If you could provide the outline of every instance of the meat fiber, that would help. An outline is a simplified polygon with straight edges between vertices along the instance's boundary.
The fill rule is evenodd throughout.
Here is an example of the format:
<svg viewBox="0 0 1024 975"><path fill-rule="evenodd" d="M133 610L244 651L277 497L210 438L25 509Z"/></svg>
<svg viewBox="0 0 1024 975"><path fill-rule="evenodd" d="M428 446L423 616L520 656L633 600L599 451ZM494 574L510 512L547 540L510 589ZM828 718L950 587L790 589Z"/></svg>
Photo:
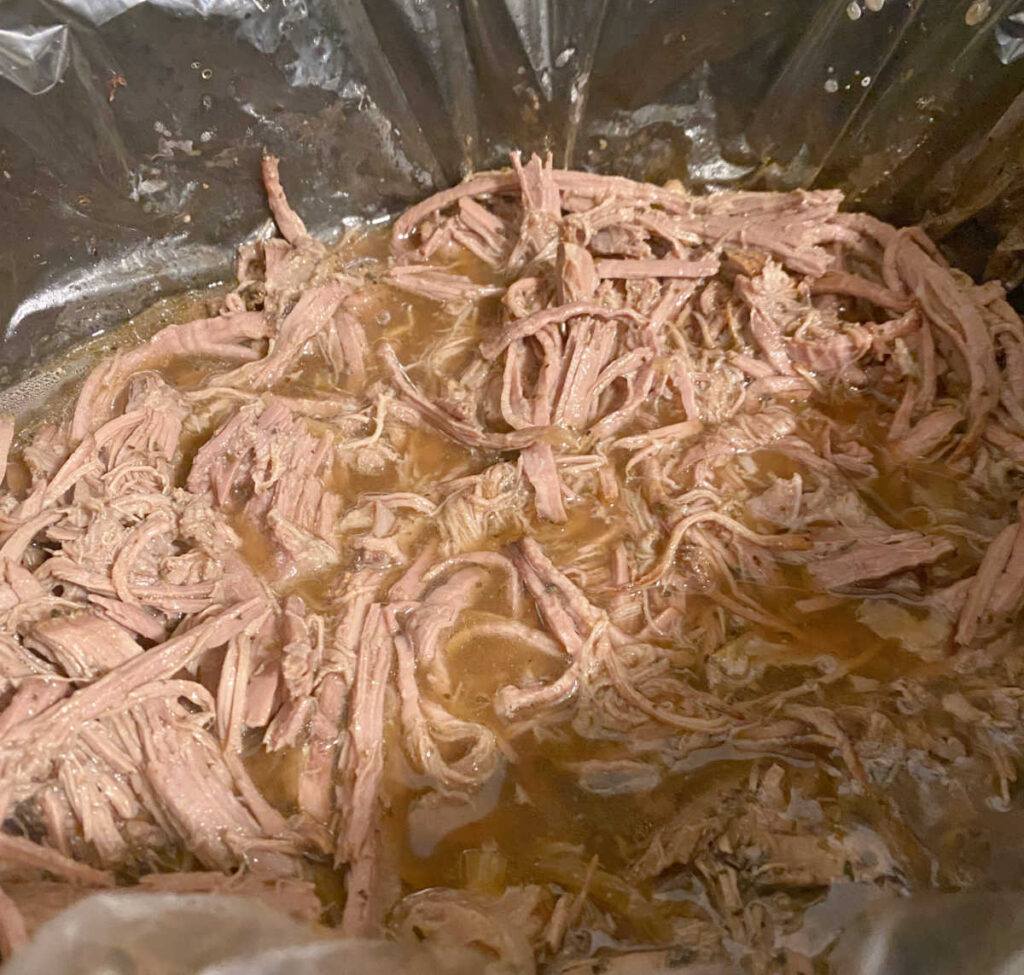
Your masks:
<svg viewBox="0 0 1024 975"><path fill-rule="evenodd" d="M930 564L952 553L955 547L949 539L931 539L912 533L894 533L883 540L854 540L844 550L809 564L809 572L819 586L826 590L846 587L858 582L880 579L917 566Z"/></svg>
<svg viewBox="0 0 1024 975"><path fill-rule="evenodd" d="M384 713L387 678L392 663L393 643L381 606L374 604L368 608L360 639L360 646L352 695L348 734L343 745L339 764L343 772L342 788L345 794L338 806L348 813L339 846L339 858L352 864L347 884L346 906L341 926L347 935L363 937L370 936L379 930L383 913L378 872L379 846L379 792L383 767Z"/></svg>

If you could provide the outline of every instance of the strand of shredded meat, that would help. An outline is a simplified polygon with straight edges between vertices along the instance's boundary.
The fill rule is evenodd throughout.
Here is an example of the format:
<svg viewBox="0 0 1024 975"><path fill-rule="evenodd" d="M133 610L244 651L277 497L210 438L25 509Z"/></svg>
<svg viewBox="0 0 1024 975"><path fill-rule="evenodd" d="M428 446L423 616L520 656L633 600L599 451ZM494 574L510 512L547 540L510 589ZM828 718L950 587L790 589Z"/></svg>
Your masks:
<svg viewBox="0 0 1024 975"><path fill-rule="evenodd" d="M314 877L337 869L345 896L322 916L353 936L390 935L486 952L515 972L591 972L593 941L666 946L631 956L631 972L682 961L722 962L740 946L754 972L806 972L822 945L799 927L804 908L837 884L882 894L985 883L984 867L942 847L953 833L1010 803L1019 750L1024 679L1016 637L1024 588L1024 530L1016 502L1024 473L1024 326L1001 290L949 268L924 234L841 211L838 192L692 194L513 158L512 170L480 174L415 206L395 222L386 258L365 233L329 248L312 237L285 197L273 157L262 170L279 236L241 248L237 286L195 321L166 326L140 346L98 363L70 411L22 431L0 416L0 945L15 950L43 920L87 891L125 882L163 890L234 890L315 921ZM451 842L436 824L483 822L499 796L541 831L519 849L474 851L514 864L507 880L418 890L394 851L396 814L414 851ZM556 780L594 817L582 832L564 820ZM551 743L551 780L538 786L536 757Z"/></svg>

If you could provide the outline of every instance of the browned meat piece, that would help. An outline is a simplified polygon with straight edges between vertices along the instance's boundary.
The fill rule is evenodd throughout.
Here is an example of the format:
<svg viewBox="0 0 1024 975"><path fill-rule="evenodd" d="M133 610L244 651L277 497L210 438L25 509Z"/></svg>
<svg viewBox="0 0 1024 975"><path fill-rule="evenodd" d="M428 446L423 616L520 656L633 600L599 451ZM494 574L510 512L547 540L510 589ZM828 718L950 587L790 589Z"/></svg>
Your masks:
<svg viewBox="0 0 1024 975"><path fill-rule="evenodd" d="M700 278L714 276L720 267L717 258L709 257L700 260L690 261L674 259L622 260L601 260L596 263L596 273L599 278L632 279L653 278Z"/></svg>
<svg viewBox="0 0 1024 975"><path fill-rule="evenodd" d="M168 679L206 650L222 645L250 625L265 612L266 604L260 600L250 600L209 618L191 629L146 653L133 656L113 668L97 680L79 689L66 700L43 709L19 724L0 739L8 747L16 745L31 749L31 764L48 763L48 749L56 747L81 724L123 707L129 694L152 682Z"/></svg>
<svg viewBox="0 0 1024 975"><path fill-rule="evenodd" d="M564 304L591 300L597 290L599 279L593 258L589 250L575 243L563 241L560 246L558 264L559 300ZM525 317L531 312L524 308L525 314L517 313L513 310L516 317Z"/></svg>
<svg viewBox="0 0 1024 975"><path fill-rule="evenodd" d="M850 368L866 354L871 346L871 336L867 331L847 331L833 333L824 338L810 340L794 338L788 339L785 344L790 360L820 375L840 378L849 372Z"/></svg>
<svg viewBox="0 0 1024 975"><path fill-rule="evenodd" d="M1001 379L996 362L993 340L976 301L964 294L948 269L935 261L915 240L901 232L896 252L896 259L899 271L930 320L950 337L970 378L967 406L968 428L965 434L965 444L971 444L982 433L988 414L999 399Z"/></svg>
<svg viewBox="0 0 1024 975"><path fill-rule="evenodd" d="M440 950L458 948L478 952L481 965L487 959L494 960L513 975L533 975L536 971L533 943L541 934L544 890L537 886L510 888L498 898L467 891L437 889L417 892L405 897L397 909L393 924L399 937L415 943L427 936Z"/></svg>
<svg viewBox="0 0 1024 975"><path fill-rule="evenodd" d="M280 322L267 355L256 361L244 365L226 378L231 384L258 389L269 389L283 380L294 366L306 344L327 329L348 290L347 286L337 280L330 283L304 291L294 306Z"/></svg>
<svg viewBox="0 0 1024 975"><path fill-rule="evenodd" d="M11 865L38 869L84 886L98 888L112 887L114 883L113 876L109 873L72 860L57 851L35 843L21 837L0 833L0 859Z"/></svg>
<svg viewBox="0 0 1024 975"><path fill-rule="evenodd" d="M521 455L524 473L534 490L537 512L540 517L552 522L563 523L567 520L562 494L562 487L551 445L538 443L526 448Z"/></svg>
<svg viewBox="0 0 1024 975"><path fill-rule="evenodd" d="M825 590L840 589L862 582L873 581L920 566L930 565L951 554L955 547L950 540L943 538L931 538L914 533L894 533L890 538L875 540L852 540L836 554L808 563L808 572L816 584Z"/></svg>
<svg viewBox="0 0 1024 975"><path fill-rule="evenodd" d="M575 318L586 316L593 318L612 320L620 318L626 321L643 321L635 312L629 309L610 309L598 304L586 301L577 301L557 308L544 310L512 323L497 334L485 339L480 348L481 352L486 359L493 360L512 343L537 334L550 325L562 325Z"/></svg>
<svg viewBox="0 0 1024 975"><path fill-rule="evenodd" d="M503 289L497 286L477 284L464 275L443 272L427 266L409 265L396 265L390 269L386 280L391 284L405 291L442 302L460 302L471 301L501 293Z"/></svg>
<svg viewBox="0 0 1024 975"><path fill-rule="evenodd" d="M452 239L466 248L482 260L494 267L500 266L507 257L509 246L509 230L504 221L473 200L463 196L458 202L459 212L451 228Z"/></svg>
<svg viewBox="0 0 1024 975"><path fill-rule="evenodd" d="M42 621L34 625L26 643L51 660L72 678L87 678L104 674L143 651L122 626L87 612Z"/></svg>
<svg viewBox="0 0 1024 975"><path fill-rule="evenodd" d="M343 742L340 766L344 776L339 806L347 811L343 834L339 839L338 860L349 864L346 886L347 895L341 929L349 936L371 936L379 930L384 909L378 888L379 800L380 781L383 770L384 709L388 675L395 651L381 605L374 604L368 609L362 631L350 708L349 727Z"/></svg>
<svg viewBox="0 0 1024 975"><path fill-rule="evenodd" d="M971 644L982 621L990 614L996 622L1005 623L1019 602L1024 581L1024 544L1019 523L1005 528L989 545L974 577L967 588L966 599L960 613L955 639L961 644Z"/></svg>
<svg viewBox="0 0 1024 975"><path fill-rule="evenodd" d="M232 777L212 737L200 734L182 735L178 724L188 719L186 715L177 715L161 702L152 702L134 710L133 715L138 732L147 785L152 789L159 820L209 869L229 870L242 859L250 857L257 866L263 859L269 866L275 858L264 853L262 857L255 856L266 837L253 813L235 793ZM279 847L278 859L283 860L288 846Z"/></svg>
<svg viewBox="0 0 1024 975"><path fill-rule="evenodd" d="M346 679L342 675L333 672L325 675L315 694L315 705L310 721L308 736L305 746L306 762L300 773L297 798L300 809L321 823L329 822L333 808L334 776L337 763L338 739L349 689Z"/></svg>
<svg viewBox="0 0 1024 975"><path fill-rule="evenodd" d="M463 198L478 196L485 196L512 190L518 185L518 178L512 171L477 175L457 186L434 195L408 210L396 220L392 228L392 241L394 249L400 253L407 248L407 239L424 218L440 211Z"/></svg>
<svg viewBox="0 0 1024 975"><path fill-rule="evenodd" d="M919 460L930 455L943 444L963 418L963 413L959 407L945 407L934 411L914 425L907 434L894 442L891 449L895 459L907 462Z"/></svg>
<svg viewBox="0 0 1024 975"><path fill-rule="evenodd" d="M132 374L161 365L169 359L181 355L205 355L254 361L259 358L259 353L243 343L248 340L264 338L269 335L270 323L262 312L237 311L180 325L168 326L139 348L109 360L93 371L84 384L77 403L71 428L72 439L79 441L108 418L111 404Z"/></svg>
<svg viewBox="0 0 1024 975"><path fill-rule="evenodd" d="M522 266L531 261L548 261L552 259L560 237L561 217L560 191L554 176L550 152L544 164L535 154L524 167L518 153L512 153L513 169L519 181L522 214L518 239L508 259L508 265L513 268Z"/></svg>
<svg viewBox="0 0 1024 975"><path fill-rule="evenodd" d="M293 246L298 246L306 241L309 237L304 223L288 203L281 185L279 174L279 161L276 156L265 153L262 158L262 174L270 208L282 236Z"/></svg>
<svg viewBox="0 0 1024 975"><path fill-rule="evenodd" d="M410 402L422 416L451 438L468 446L495 450L512 449L528 446L538 439L539 434L530 428L508 433L488 433L452 418L422 395L407 377L392 348L384 344L380 351L386 371L393 384Z"/></svg>
<svg viewBox="0 0 1024 975"><path fill-rule="evenodd" d="M817 294L842 294L864 299L879 307L900 313L907 311L911 305L910 300L904 295L890 291L886 288L859 275L836 271L830 271L810 282L810 291Z"/></svg>

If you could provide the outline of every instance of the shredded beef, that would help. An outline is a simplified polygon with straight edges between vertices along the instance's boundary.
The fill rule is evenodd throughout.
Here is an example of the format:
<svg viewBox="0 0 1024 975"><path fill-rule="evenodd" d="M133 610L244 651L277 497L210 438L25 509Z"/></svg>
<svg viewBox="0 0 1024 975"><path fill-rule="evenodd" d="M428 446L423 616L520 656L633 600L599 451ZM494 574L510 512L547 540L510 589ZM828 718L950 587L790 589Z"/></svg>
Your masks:
<svg viewBox="0 0 1024 975"><path fill-rule="evenodd" d="M278 236L240 248L237 286L201 313L95 365L67 416L24 429L0 415L0 942L7 955L62 906L129 877L154 890L238 892L310 921L323 912L345 935L411 938L516 972L617 970L680 961L713 964L742 954L754 973L812 970L788 948L806 902L842 883L890 893L985 883L983 868L949 857L948 842L986 809L1012 803L1024 692L1015 639L1024 598L1024 537L1017 500L1024 463L1024 326L995 282L978 286L947 265L924 233L841 212L837 191L709 194L554 168L550 159L513 157L511 170L479 174L414 206L394 222L386 259L368 231L325 246L287 202L275 157L264 157L263 177ZM400 863L401 834L428 822L430 841L465 872L463 890L428 885L422 859ZM600 943L648 950L606 957L591 950Z"/></svg>

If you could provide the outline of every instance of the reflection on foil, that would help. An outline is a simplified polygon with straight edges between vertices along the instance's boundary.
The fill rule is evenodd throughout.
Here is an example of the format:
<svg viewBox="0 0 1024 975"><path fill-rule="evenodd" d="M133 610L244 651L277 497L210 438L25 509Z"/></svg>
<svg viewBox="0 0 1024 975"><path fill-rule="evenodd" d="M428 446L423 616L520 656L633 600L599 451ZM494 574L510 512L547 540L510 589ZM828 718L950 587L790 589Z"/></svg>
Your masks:
<svg viewBox="0 0 1024 975"><path fill-rule="evenodd" d="M551 79L552 66L551 59L552 36L551 13L550 5L522 0L510 0L507 4L509 15L519 36L521 44L546 99L550 100L553 94Z"/></svg>
<svg viewBox="0 0 1024 975"><path fill-rule="evenodd" d="M176 235L133 248L118 258L105 261L92 267L72 271L20 302L8 322L1 337L9 338L15 335L24 321L31 316L47 310L57 309L84 298L93 298L114 293L137 281L148 280L152 283L154 300L160 287L172 283L182 288L199 278L229 268L235 249L234 245L215 246L187 243L183 235Z"/></svg>
<svg viewBox="0 0 1024 975"><path fill-rule="evenodd" d="M43 27L26 26L16 30L0 29L0 76L7 79L23 91L31 95L45 94L60 82L70 61L68 27L62 24Z"/></svg>
<svg viewBox="0 0 1024 975"><path fill-rule="evenodd" d="M1008 65L1024 56L1024 11L1007 16L999 21L996 26L993 34L998 58L1002 64Z"/></svg>
<svg viewBox="0 0 1024 975"><path fill-rule="evenodd" d="M190 14L205 17L215 16L236 17L243 15L250 7L261 10L267 9L263 3L251 0L247 3L240 3L236 0L61 0L61 5L70 10L94 26L101 26L130 10L145 3L148 6L159 8L181 15Z"/></svg>
<svg viewBox="0 0 1024 975"><path fill-rule="evenodd" d="M659 126L669 126L682 131L689 141L689 150L685 161L686 171L691 183L705 186L731 183L752 172L753 166L733 163L722 157L718 129L718 120L713 98L708 83L709 67L705 62L697 79L697 96L695 101L687 103L658 103L645 105L635 110L614 112L607 118L590 124L590 133L610 139L629 140L644 131Z"/></svg>

